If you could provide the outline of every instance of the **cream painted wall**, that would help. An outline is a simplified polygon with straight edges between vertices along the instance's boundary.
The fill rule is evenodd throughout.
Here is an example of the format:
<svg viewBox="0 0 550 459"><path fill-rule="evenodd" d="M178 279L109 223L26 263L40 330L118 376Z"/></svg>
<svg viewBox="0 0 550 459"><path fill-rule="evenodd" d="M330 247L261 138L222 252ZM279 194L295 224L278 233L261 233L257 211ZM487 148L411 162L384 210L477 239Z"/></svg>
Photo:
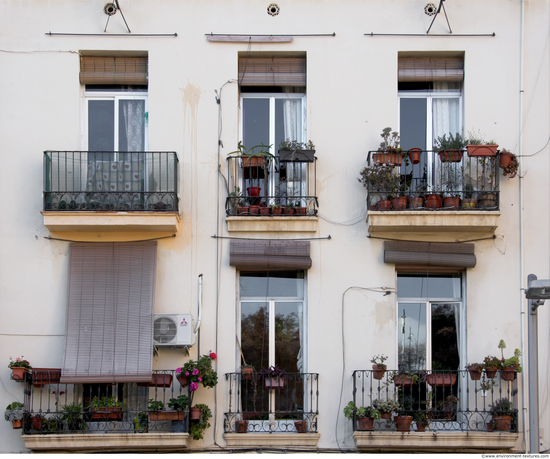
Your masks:
<svg viewBox="0 0 550 459"><path fill-rule="evenodd" d="M23 355L37 366L61 366L64 340L68 243L44 239L48 237L96 241L152 238L152 233L49 234L42 221L42 151L47 150L80 150L81 144L81 89L78 80L80 50L147 51L149 59L149 150L176 151L180 161L181 220L176 238L159 241L155 312L197 313L197 275L204 274L203 304L200 353L216 349L218 375L236 370L236 269L229 267L229 241L212 235L229 236L224 216L225 183L218 175L218 110L214 90L221 91L221 173L227 176L226 154L236 148L239 130L238 91L236 83L238 55L248 50L248 43L213 43L206 41L206 33L261 34L331 34L337 36L295 37L291 44L251 44L251 52L307 52L307 136L317 144L317 191L320 207L318 238L330 235L333 239L311 241L313 266L308 273L308 371L320 373L319 448L337 448L334 420L339 415L337 435L340 447L354 447L350 423L341 415L341 408L351 397L351 371L369 367L371 354L388 353L390 367L396 367L396 298L362 290L347 290L350 286L396 288L395 268L383 263L383 241L367 238L365 191L356 179L369 150L377 148L382 127L398 127L397 58L398 51L460 51L465 53L464 130L478 129L504 147L519 153L519 119L524 119L522 153L530 156L523 159L523 211L520 215L519 179L501 179L501 212L496 239L476 242L477 266L467 272L467 308L468 362L497 352L498 339L505 338L509 348L521 347L523 294L527 273L550 279L549 92L549 1L525 1L524 72L520 73L520 0L466 0L445 3L454 37L364 36L371 33L425 33L432 19L423 12L426 0L316 0L280 1L281 13L273 18L266 13L268 2L249 0L120 1L132 33L178 33L175 37L50 36L45 33L102 33L106 22L102 4L92 0L0 1L0 69L0 135L3 159L0 175L4 199L0 229L4 243L0 245L0 362L6 363L0 371L0 406L22 398L22 387L9 379L8 358ZM540 332L540 390L542 449L550 449L548 365L550 342L547 333ZM26 451L17 431L4 421L0 425L0 452ZM176 368L187 359L179 350L163 350L154 360L154 368ZM223 445L224 382L218 384L216 442ZM109 20L108 34L127 33L119 13ZM449 34L444 17L436 18L431 34ZM548 304L540 309L540 330L550 327ZM198 400L214 405L213 389L198 393ZM208 429L205 442L192 442L196 446L212 446L214 429ZM496 37L463 37L459 34L490 34ZM291 234L272 234L272 238L303 237ZM520 97L520 76L523 80L523 106ZM438 234L430 240L453 240ZM342 326L346 349L342 360ZM190 352L196 358L198 343ZM520 240L520 216L524 227ZM474 239L470 233L459 238Z"/></svg>

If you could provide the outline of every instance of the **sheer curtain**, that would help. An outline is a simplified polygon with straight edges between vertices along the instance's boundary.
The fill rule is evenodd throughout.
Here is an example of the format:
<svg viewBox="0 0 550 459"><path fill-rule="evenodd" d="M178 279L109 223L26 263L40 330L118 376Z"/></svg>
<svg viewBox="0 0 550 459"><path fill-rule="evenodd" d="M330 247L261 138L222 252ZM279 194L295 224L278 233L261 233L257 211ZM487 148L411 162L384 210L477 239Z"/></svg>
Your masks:
<svg viewBox="0 0 550 459"><path fill-rule="evenodd" d="M302 117L302 99L298 98L292 99L285 99L283 107L284 129L284 140L294 140L300 142L304 142L303 136ZM306 191L305 174L306 167L305 163L286 163L287 179L287 196L306 196ZM300 206L305 206L305 200L302 198Z"/></svg>

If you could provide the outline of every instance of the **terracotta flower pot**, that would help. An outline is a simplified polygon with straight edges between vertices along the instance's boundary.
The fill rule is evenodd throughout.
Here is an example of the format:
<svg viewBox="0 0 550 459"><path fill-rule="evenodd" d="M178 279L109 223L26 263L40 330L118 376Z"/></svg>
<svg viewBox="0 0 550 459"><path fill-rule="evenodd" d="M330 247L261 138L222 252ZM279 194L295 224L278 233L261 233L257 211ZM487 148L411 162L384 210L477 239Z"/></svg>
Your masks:
<svg viewBox="0 0 550 459"><path fill-rule="evenodd" d="M473 157L492 156L496 156L497 152L498 145L467 145L468 156Z"/></svg>
<svg viewBox="0 0 550 459"><path fill-rule="evenodd" d="M245 207L237 207L237 214L240 215L248 215L249 213L249 207L247 206L243 206Z"/></svg>
<svg viewBox="0 0 550 459"><path fill-rule="evenodd" d="M408 151L408 153L409 157L413 165L414 164L419 164L422 151L420 148L413 148Z"/></svg>
<svg viewBox="0 0 550 459"><path fill-rule="evenodd" d="M453 197L445 197L443 200L443 207L445 208L458 209L460 206L460 198L456 196L451 196Z"/></svg>
<svg viewBox="0 0 550 459"><path fill-rule="evenodd" d="M377 209L380 210L390 210L391 208L391 201L389 200L379 200L377 204Z"/></svg>
<svg viewBox="0 0 550 459"><path fill-rule="evenodd" d="M400 166L403 160L403 153L399 153L395 152L391 152L375 153L373 155L373 159L375 163L380 164L386 164L392 166Z"/></svg>
<svg viewBox="0 0 550 459"><path fill-rule="evenodd" d="M395 420L396 428L397 431L404 432L410 431L411 425L413 418L412 416L397 416L393 419Z"/></svg>
<svg viewBox="0 0 550 459"><path fill-rule="evenodd" d="M295 425L296 429L299 433L305 433L307 430L307 425L306 420L298 420L300 421L295 421Z"/></svg>
<svg viewBox="0 0 550 459"><path fill-rule="evenodd" d="M469 372L471 380L480 380L481 378L482 370L480 369L468 369Z"/></svg>
<svg viewBox="0 0 550 459"><path fill-rule="evenodd" d="M414 209L418 208L422 208L424 205L424 199L421 197L415 197L413 198L409 198L409 208Z"/></svg>
<svg viewBox="0 0 550 459"><path fill-rule="evenodd" d="M431 209L440 208L441 208L442 202L441 196L436 194L431 194L427 196L426 203L426 207Z"/></svg>
<svg viewBox="0 0 550 459"><path fill-rule="evenodd" d="M280 208L272 208L271 211L272 215L281 215L283 210L283 209L279 207Z"/></svg>
<svg viewBox="0 0 550 459"><path fill-rule="evenodd" d="M243 381L244 380L251 380L253 375L253 368L245 367L246 368L241 368L241 373Z"/></svg>
<svg viewBox="0 0 550 459"><path fill-rule="evenodd" d="M370 417L358 417L357 420L357 428L360 432L361 431L373 430L374 426L374 419Z"/></svg>
<svg viewBox="0 0 550 459"><path fill-rule="evenodd" d="M27 372L27 368L23 367L13 367L11 368L12 372L12 379L19 382L23 382L25 378L25 373Z"/></svg>
<svg viewBox="0 0 550 459"><path fill-rule="evenodd" d="M501 169L502 168L507 168L512 160L512 155L511 155L507 153L501 153L500 156L499 160Z"/></svg>
<svg viewBox="0 0 550 459"><path fill-rule="evenodd" d="M260 207L260 214L266 216L264 215L269 215L270 213L270 208L268 207Z"/></svg>
<svg viewBox="0 0 550 459"><path fill-rule="evenodd" d="M457 378L457 374L447 373L434 373L426 376L426 382L431 386L437 386L441 387L442 386L446 387L451 386L455 384Z"/></svg>
<svg viewBox="0 0 550 459"><path fill-rule="evenodd" d="M510 429L512 421L512 416L506 415L504 416L493 416L493 424L494 430L499 431L510 431Z"/></svg>
<svg viewBox="0 0 550 459"><path fill-rule="evenodd" d="M246 433L248 429L249 420L240 420L238 421L236 421L236 432L239 433Z"/></svg>
<svg viewBox="0 0 550 459"><path fill-rule="evenodd" d="M33 385L36 387L42 387L47 384L55 384L59 383L61 375L61 369L47 368L32 368L32 375Z"/></svg>
<svg viewBox="0 0 550 459"><path fill-rule="evenodd" d="M462 160L463 154L463 150L445 150L439 152L440 160L443 162L459 162Z"/></svg>
<svg viewBox="0 0 550 459"><path fill-rule="evenodd" d="M416 431L421 432L425 432L426 429L428 425L428 422L426 421L417 421L416 424Z"/></svg>
<svg viewBox="0 0 550 459"><path fill-rule="evenodd" d="M390 419L391 417L391 412L381 412L381 419Z"/></svg>
<svg viewBox="0 0 550 459"><path fill-rule="evenodd" d="M299 215L306 215L307 208L305 207L299 207L297 208L296 209L296 214Z"/></svg>
<svg viewBox="0 0 550 459"><path fill-rule="evenodd" d="M176 377L182 387L186 387L188 384L188 377L184 375L180 375Z"/></svg>
<svg viewBox="0 0 550 459"><path fill-rule="evenodd" d="M201 410L200 408L192 407L190 409L190 419L195 420L201 419L200 418Z"/></svg>
<svg viewBox="0 0 550 459"><path fill-rule="evenodd" d="M12 428L15 429L21 429L23 426L23 420L15 420L13 421L12 422Z"/></svg>
<svg viewBox="0 0 550 459"><path fill-rule="evenodd" d="M247 189L248 195L252 197L256 197L260 196L261 187L248 187Z"/></svg>
<svg viewBox="0 0 550 459"><path fill-rule="evenodd" d="M260 211L260 206L258 205L251 205L249 211L250 209L250 215L259 215Z"/></svg>
<svg viewBox="0 0 550 459"><path fill-rule="evenodd" d="M392 209L397 210L405 210L407 206L407 198L405 197L399 197L391 199L392 207Z"/></svg>
<svg viewBox="0 0 550 459"><path fill-rule="evenodd" d="M505 369L501 369L500 372L500 376L502 380L507 381L512 381L516 379L516 370L512 368L509 368Z"/></svg>
<svg viewBox="0 0 550 459"><path fill-rule="evenodd" d="M485 369L487 378L491 379L495 378L497 370L497 367L488 367Z"/></svg>
<svg viewBox="0 0 550 459"><path fill-rule="evenodd" d="M380 365L374 364L372 365L373 373L373 378L378 380L382 379L386 371L386 365Z"/></svg>

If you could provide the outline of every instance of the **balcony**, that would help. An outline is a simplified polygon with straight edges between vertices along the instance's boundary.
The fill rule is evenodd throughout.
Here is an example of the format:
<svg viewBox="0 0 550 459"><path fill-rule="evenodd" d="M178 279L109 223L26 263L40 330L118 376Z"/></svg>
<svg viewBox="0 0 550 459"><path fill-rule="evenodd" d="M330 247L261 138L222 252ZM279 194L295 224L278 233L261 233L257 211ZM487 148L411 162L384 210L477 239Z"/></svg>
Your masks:
<svg viewBox="0 0 550 459"><path fill-rule="evenodd" d="M314 373L286 373L281 377L272 378L260 373L253 372L249 374L241 373L229 373L225 375L228 408L224 415L224 438L229 446L245 447L272 446L316 447L319 438L317 431L318 404L319 386L318 388L319 375Z"/></svg>
<svg viewBox="0 0 550 459"><path fill-rule="evenodd" d="M466 371L421 371L408 379L394 371L386 371L383 375L373 370L358 370L353 372L353 401L357 407L380 406L380 402L394 402L393 410L374 422L372 430L361 430L356 413L353 420L354 439L360 451L394 452L406 450L413 452L470 452L493 451L508 452L515 448L518 439L517 374L512 373L513 381L501 372L494 373L482 372L477 381ZM504 399L509 406L507 412L509 425L500 420L499 416L505 414L491 409Z"/></svg>
<svg viewBox="0 0 550 459"><path fill-rule="evenodd" d="M309 160L299 155L289 156L281 160L258 155L256 156L237 156L228 158L229 184L229 195L226 200L226 219L229 231L246 232L287 231L316 232L318 223L318 201L316 195L316 158Z"/></svg>
<svg viewBox="0 0 550 459"><path fill-rule="evenodd" d="M27 449L38 452L107 452L180 451L188 447L189 435L189 407L180 412L168 407L170 400L181 395L189 395L187 387L182 387L171 370L154 371L151 383L87 384L59 384L60 370L40 369L27 374L25 384L23 440ZM164 409L157 411L150 409L151 401L162 402Z"/></svg>
<svg viewBox="0 0 550 459"><path fill-rule="evenodd" d="M44 156L44 179L43 208L44 224L51 231L152 231L175 232L179 221L177 193L179 162L175 152L127 152L45 151Z"/></svg>
<svg viewBox="0 0 550 459"><path fill-rule="evenodd" d="M367 202L368 212L367 220L369 232L373 234L384 234L388 232L455 233L461 232L491 235L495 232L500 209L499 177L500 173L498 157L471 157L461 150L453 156L441 156L435 151L422 151L419 159L414 165L406 154L402 159L395 153L391 155L397 158L392 164L379 162L389 159L379 157L379 153L373 150L367 155L368 167L362 171L362 179L368 190Z"/></svg>

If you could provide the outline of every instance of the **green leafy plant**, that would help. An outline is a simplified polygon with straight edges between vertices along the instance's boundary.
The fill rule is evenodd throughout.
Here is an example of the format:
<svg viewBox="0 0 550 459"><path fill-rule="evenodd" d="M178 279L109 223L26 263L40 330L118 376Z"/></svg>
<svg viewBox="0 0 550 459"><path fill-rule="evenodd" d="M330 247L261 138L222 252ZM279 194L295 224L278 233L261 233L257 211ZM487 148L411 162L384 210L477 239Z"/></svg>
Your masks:
<svg viewBox="0 0 550 459"><path fill-rule="evenodd" d="M373 407L375 408L382 413L383 412L387 413L387 412L391 413L392 412L398 412L400 408L400 404L397 401L393 400L378 400L378 399L373 401Z"/></svg>
<svg viewBox="0 0 550 459"><path fill-rule="evenodd" d="M389 199L390 197L398 194L400 189L400 176L394 172L394 166L376 163L371 166L364 167L360 172L360 176L358 180L364 187L373 192L380 193L382 199Z"/></svg>
<svg viewBox="0 0 550 459"><path fill-rule="evenodd" d="M315 145L310 139L307 143L305 142L299 142L294 140L292 141L288 139L280 142L279 149L282 150L290 150L294 151L299 150L315 150Z"/></svg>
<svg viewBox="0 0 550 459"><path fill-rule="evenodd" d="M176 398L171 398L169 402L168 401L168 406L174 410L179 411L183 411L187 408L189 401L189 397L185 395L181 395Z"/></svg>
<svg viewBox="0 0 550 459"><path fill-rule="evenodd" d="M496 142L493 140L488 140L490 141L485 140L484 135L480 133L482 132L479 130L477 132L471 131L468 132L468 137L469 138L465 139L466 144L471 145L496 145Z"/></svg>
<svg viewBox="0 0 550 459"><path fill-rule="evenodd" d="M4 416L6 421L10 421L9 422L22 420L24 416L24 404L19 402L13 402L7 406Z"/></svg>
<svg viewBox="0 0 550 459"><path fill-rule="evenodd" d="M23 359L23 356L20 357L17 357L14 361L11 356L10 359L10 363L8 364L8 368L19 367L23 367L28 369L32 369L32 367L27 360Z"/></svg>
<svg viewBox="0 0 550 459"><path fill-rule="evenodd" d="M138 414L133 420L134 427L135 431L142 432L147 432L148 428L148 418L147 413L143 412L139 412Z"/></svg>
<svg viewBox="0 0 550 459"><path fill-rule="evenodd" d="M93 408L97 410L102 410L116 408L124 408L123 402L114 398L116 397L110 396L106 396L98 397L96 396L91 399L90 404L88 408Z"/></svg>
<svg viewBox="0 0 550 459"><path fill-rule="evenodd" d="M484 364L482 363L470 363L465 366L465 368L468 370L476 370L480 371L484 369Z"/></svg>
<svg viewBox="0 0 550 459"><path fill-rule="evenodd" d="M502 398L495 401L490 407L491 414L494 416L511 416L516 412L513 408L512 402L507 398Z"/></svg>
<svg viewBox="0 0 550 459"><path fill-rule="evenodd" d="M466 144L466 140L461 134L457 132L454 136L450 133L444 134L443 136L437 137L434 141L434 150L440 152L438 151L455 150L460 150L464 148Z"/></svg>
<svg viewBox="0 0 550 459"><path fill-rule="evenodd" d="M383 140L380 144L378 151L381 152L398 152L398 153L402 151L400 147L399 148L400 142L400 137L398 131L392 131L392 127L385 127L380 135Z"/></svg>
<svg viewBox="0 0 550 459"><path fill-rule="evenodd" d="M237 150L228 153L227 157L239 157L262 156L268 159L272 159L276 162L276 158L270 151L272 145L264 145L262 142L260 145L256 145L250 148L245 147L241 141L238 142ZM248 162L251 159L247 157L246 161Z"/></svg>
<svg viewBox="0 0 550 459"><path fill-rule="evenodd" d="M387 366L383 363L388 359L388 356L381 354L377 355L375 355L371 358L370 362L373 364L381 366Z"/></svg>
<svg viewBox="0 0 550 459"><path fill-rule="evenodd" d="M370 417L376 419L381 419L381 414L379 410L371 406L363 407L357 407L353 401L350 401L343 409L344 416L348 419L352 420L355 412L358 417Z"/></svg>
<svg viewBox="0 0 550 459"><path fill-rule="evenodd" d="M162 411L164 408L164 403L161 401L150 399L149 398L148 406L148 410L151 411Z"/></svg>
<svg viewBox="0 0 550 459"><path fill-rule="evenodd" d="M203 355L196 361L191 360L187 362L180 368L176 369L177 376L185 376L188 378L190 391L194 392L198 389L198 385L201 384L205 387L210 388L214 387L218 382L217 372L212 367L212 355L215 356L212 352L210 355Z"/></svg>
<svg viewBox="0 0 550 459"><path fill-rule="evenodd" d="M209 420L212 416L212 413L208 406L204 404L198 404L194 406L201 409L200 416L198 420L190 420L190 430L189 432L193 439L198 440L203 439L203 432L211 426Z"/></svg>
<svg viewBox="0 0 550 459"><path fill-rule="evenodd" d="M60 418L67 426L69 430L76 430L78 431L87 429L87 425L84 421L84 415L82 409L82 404L72 403L63 406L61 410L61 414Z"/></svg>

